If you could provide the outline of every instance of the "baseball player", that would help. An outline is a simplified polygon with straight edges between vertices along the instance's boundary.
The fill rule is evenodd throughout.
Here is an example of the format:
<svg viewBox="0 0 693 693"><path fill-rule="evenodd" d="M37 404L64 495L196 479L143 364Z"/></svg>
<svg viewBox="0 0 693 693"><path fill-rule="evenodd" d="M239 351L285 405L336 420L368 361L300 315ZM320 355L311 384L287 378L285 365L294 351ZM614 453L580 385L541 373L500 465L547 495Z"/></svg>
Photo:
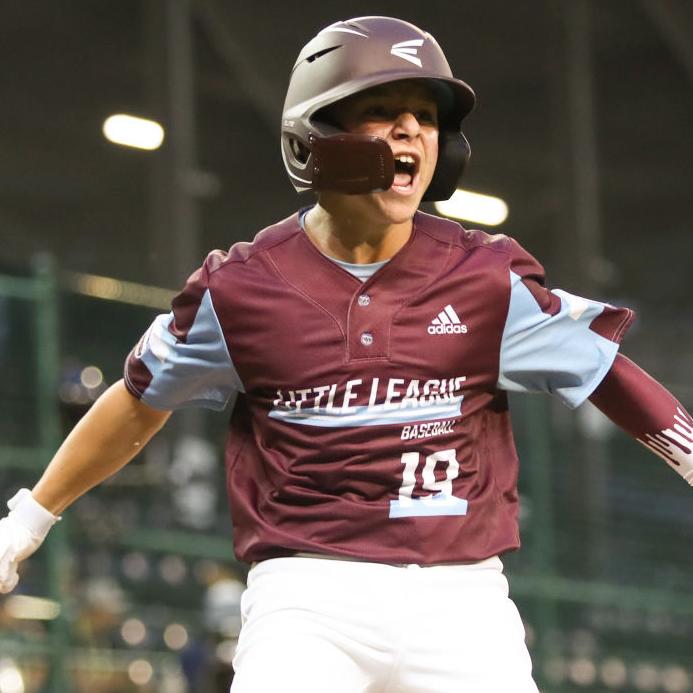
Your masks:
<svg viewBox="0 0 693 693"><path fill-rule="evenodd" d="M510 426L506 392L549 392L573 408L588 399L691 482L693 478L693 420L672 395L617 351L633 312L545 287L542 266L511 238L466 230L456 223L416 211L422 200L446 199L455 189L470 151L459 127L476 100L471 87L454 77L434 37L407 22L385 17L364 17L328 25L303 48L292 71L281 124L281 155L296 190L315 190L318 201L225 252L213 251L174 300L171 314L158 316L127 359L124 379L110 388L71 433L33 490L23 489L9 501L10 513L0 524L0 585L5 592L17 585L17 564L36 550L61 512L76 498L129 461L178 407L201 406L220 410L235 396L226 459L236 556L252 564L242 606L244 621L235 660L234 693L394 691L415 693L536 691L521 621L509 594L499 555L518 547L517 459Z"/></svg>

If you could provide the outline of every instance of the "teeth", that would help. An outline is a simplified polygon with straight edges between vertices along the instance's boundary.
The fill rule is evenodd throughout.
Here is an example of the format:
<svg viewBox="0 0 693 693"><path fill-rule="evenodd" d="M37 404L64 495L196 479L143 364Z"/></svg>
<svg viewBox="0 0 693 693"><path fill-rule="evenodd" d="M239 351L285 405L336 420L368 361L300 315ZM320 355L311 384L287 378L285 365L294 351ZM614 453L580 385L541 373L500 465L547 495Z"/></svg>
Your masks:
<svg viewBox="0 0 693 693"><path fill-rule="evenodd" d="M415 160L413 156L405 154L395 155L395 160L408 164L415 164Z"/></svg>

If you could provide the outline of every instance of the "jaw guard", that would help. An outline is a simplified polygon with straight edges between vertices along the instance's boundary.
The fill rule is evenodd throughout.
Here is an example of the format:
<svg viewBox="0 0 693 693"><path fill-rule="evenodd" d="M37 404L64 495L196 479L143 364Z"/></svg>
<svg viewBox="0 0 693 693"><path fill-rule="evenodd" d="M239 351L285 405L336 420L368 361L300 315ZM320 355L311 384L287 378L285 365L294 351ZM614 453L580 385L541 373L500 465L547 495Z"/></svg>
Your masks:
<svg viewBox="0 0 693 693"><path fill-rule="evenodd" d="M325 137L317 137L311 134L310 141L313 164L312 179L312 188L318 192L329 191L347 194L365 194L389 189L394 181L395 166L393 153L387 142L379 137L344 133Z"/></svg>
<svg viewBox="0 0 693 693"><path fill-rule="evenodd" d="M312 133L309 138L313 160L312 188L318 192L329 191L347 194L365 194L389 189L394 180L395 164L391 148L381 137L343 133L319 138ZM470 158L470 146L462 133L441 131L439 135L439 158L433 178L422 200L429 201L447 199L454 193L460 176Z"/></svg>

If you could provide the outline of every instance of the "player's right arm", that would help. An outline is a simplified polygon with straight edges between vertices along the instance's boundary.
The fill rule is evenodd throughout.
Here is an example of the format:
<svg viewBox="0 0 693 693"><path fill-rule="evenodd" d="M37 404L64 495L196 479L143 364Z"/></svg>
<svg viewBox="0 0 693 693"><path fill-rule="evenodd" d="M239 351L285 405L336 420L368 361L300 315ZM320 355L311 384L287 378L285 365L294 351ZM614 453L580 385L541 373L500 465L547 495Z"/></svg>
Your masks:
<svg viewBox="0 0 693 693"><path fill-rule="evenodd" d="M0 592L9 592L16 586L18 579L17 568L19 563L37 550L62 511L83 494L114 474L132 459L164 424L171 412L154 409L129 393L121 380L110 387L79 422L61 445L33 490L23 489L8 502L9 515L0 520Z"/></svg>
<svg viewBox="0 0 693 693"><path fill-rule="evenodd" d="M105 392L67 438L32 491L24 489L9 502L11 513L0 521L0 592L10 591L17 583L17 564L36 550L58 518L57 514L88 490L116 472L135 456L165 422L172 410L193 406L222 410L234 393L244 389L231 360L224 331L216 312L215 301L224 302L211 285L211 275L226 259L225 253L212 252L202 267L191 275L182 291L174 298L171 313L157 317L127 359L124 378Z"/></svg>
<svg viewBox="0 0 693 693"><path fill-rule="evenodd" d="M122 380L114 384L100 397L67 437L32 491L33 498L54 515L58 515L75 500L89 490L114 474L132 459L164 424L172 412L154 409L130 394Z"/></svg>
<svg viewBox="0 0 693 693"><path fill-rule="evenodd" d="M61 512L73 501L88 490L116 472L136 455L176 409L194 406L223 410L232 394L242 388L228 351L224 334L215 310L210 281L211 271L225 260L226 254L217 251L210 253L204 264L189 277L184 287L174 299L171 312L157 317L127 358L123 380L116 383L99 399L64 442L31 494L42 506L55 515Z"/></svg>

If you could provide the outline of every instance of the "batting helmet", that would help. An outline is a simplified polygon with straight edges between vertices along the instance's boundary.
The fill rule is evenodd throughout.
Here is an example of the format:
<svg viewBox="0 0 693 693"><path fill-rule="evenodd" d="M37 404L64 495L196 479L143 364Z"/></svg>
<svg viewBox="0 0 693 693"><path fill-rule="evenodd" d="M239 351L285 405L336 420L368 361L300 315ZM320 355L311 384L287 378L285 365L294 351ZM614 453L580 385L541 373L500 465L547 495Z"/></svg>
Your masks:
<svg viewBox="0 0 693 693"><path fill-rule="evenodd" d="M293 68L283 110L281 137L282 156L290 179L296 190L329 189L350 193L388 188L392 180L382 176L383 169L395 170L390 148L380 138L345 135L332 123L321 119L323 109L351 95L375 86L401 80L423 80L429 85L438 103L439 117L439 155L434 175L423 200L447 200L454 192L470 153L469 145L461 130L461 121L475 106L475 94L468 85L453 77L442 49L430 34L407 22L389 17L370 16L337 22L320 31L301 51ZM356 153L358 165L365 168L359 184L338 176L320 176L317 151L334 160L341 154L345 162ZM330 166L331 171L339 171L341 166Z"/></svg>

